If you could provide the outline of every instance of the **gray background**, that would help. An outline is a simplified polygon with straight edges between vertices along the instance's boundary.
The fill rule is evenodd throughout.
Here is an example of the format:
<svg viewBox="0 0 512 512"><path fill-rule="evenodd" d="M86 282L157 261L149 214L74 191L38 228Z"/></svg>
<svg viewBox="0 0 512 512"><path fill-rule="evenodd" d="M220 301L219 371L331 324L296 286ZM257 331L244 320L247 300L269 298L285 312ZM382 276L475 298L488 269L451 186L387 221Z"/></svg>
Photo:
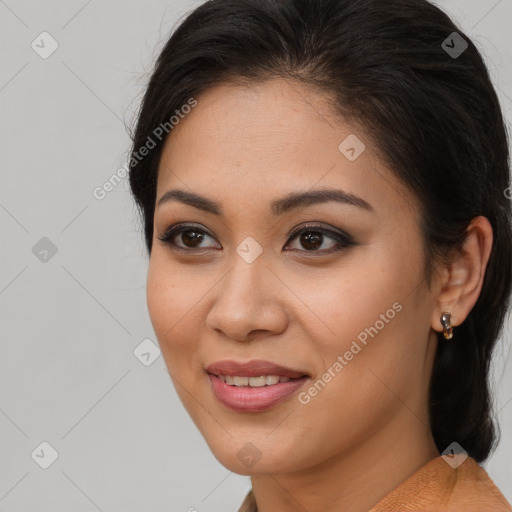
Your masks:
<svg viewBox="0 0 512 512"><path fill-rule="evenodd" d="M175 1L79 0L68 1L0 0L1 65L0 70L0 159L1 171L0 208L1 244L0 263L0 308L2 348L0 362L0 511L186 511L192 506L200 512L237 510L250 485L249 479L229 472L216 461L177 398L161 356L155 358L155 347L139 360L133 352L144 339L155 341L145 303L146 259L138 220L125 179L101 201L92 192L125 164L129 145L124 123L131 125L153 62L174 25L196 2ZM508 120L512 120L512 0L447 0L437 3L448 11L484 53ZM493 374L502 433L501 445L484 467L512 503L512 363L510 355L510 316L508 332L499 345ZM51 48L49 40L37 36L47 30L60 46L46 59L30 48L34 39L45 52ZM52 460L50 450L39 444L46 440L59 454L48 470L39 466Z"/></svg>

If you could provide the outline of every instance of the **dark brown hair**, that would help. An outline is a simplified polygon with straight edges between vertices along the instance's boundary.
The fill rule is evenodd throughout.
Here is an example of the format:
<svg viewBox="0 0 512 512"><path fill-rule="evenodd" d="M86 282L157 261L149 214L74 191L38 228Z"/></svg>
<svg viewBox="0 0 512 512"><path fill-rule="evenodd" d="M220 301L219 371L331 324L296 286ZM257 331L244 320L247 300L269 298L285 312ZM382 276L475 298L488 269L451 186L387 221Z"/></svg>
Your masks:
<svg viewBox="0 0 512 512"><path fill-rule="evenodd" d="M460 30L442 10L425 0L210 0L199 6L178 25L159 56L142 101L134 134L130 172L130 186L142 214L147 250L151 253L158 167L165 136L142 160L133 158L155 130L193 97L229 79L239 78L249 83L283 76L319 88L335 98L335 110L345 118L360 122L389 167L416 196L422 212L422 228L425 244L426 277L429 282L434 262L462 244L470 221L481 214L489 219L495 233L492 251L480 297L464 323L455 329L455 338L449 343L440 338L430 388L430 412L432 432L440 452L455 440L479 462L488 457L497 436L492 418L488 376L492 352L503 325L510 298L512 275L511 204L504 191L510 186L510 166L507 133L499 102L481 55L469 37ZM456 45L449 37L456 31L469 45L459 56L449 53L443 42L448 39L450 48Z"/></svg>

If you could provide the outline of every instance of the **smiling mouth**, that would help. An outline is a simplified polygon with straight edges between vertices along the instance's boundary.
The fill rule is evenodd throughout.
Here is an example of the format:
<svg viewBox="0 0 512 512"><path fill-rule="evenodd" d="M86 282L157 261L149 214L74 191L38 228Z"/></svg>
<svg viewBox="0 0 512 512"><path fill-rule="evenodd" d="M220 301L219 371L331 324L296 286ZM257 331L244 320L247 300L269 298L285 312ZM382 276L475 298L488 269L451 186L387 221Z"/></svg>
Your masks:
<svg viewBox="0 0 512 512"><path fill-rule="evenodd" d="M299 379L308 376L304 375L303 377L295 378L285 377L287 376L271 375L253 376L249 377L245 376L238 376L217 374L219 375L215 375L218 379L230 386L258 388L259 387L272 386L277 384Z"/></svg>
<svg viewBox="0 0 512 512"><path fill-rule="evenodd" d="M242 413L255 413L267 411L290 399L312 377L302 370L291 368L269 361L261 360L238 361L232 360L223 360L209 365L205 369L209 379L211 391L217 400L229 409Z"/></svg>

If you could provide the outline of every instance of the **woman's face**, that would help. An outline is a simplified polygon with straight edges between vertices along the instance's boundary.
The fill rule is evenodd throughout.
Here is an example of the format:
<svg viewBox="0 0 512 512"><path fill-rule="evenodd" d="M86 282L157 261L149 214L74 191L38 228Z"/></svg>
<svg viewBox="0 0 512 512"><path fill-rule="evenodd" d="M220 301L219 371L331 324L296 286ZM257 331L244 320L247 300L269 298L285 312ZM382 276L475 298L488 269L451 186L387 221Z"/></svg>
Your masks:
<svg viewBox="0 0 512 512"><path fill-rule="evenodd" d="M307 469L365 445L375 457L403 440L409 431L429 424L426 415L427 392L436 339L430 325L435 302L424 281L423 251L416 200L379 161L364 133L332 116L322 95L296 83L279 79L248 87L222 84L199 97L197 106L175 126L165 145L159 169L152 254L150 260L147 289L148 309L165 362L182 402L218 460L232 471L242 474L285 473ZM169 234L169 228L179 224L184 231ZM315 194L295 201L296 194Z"/></svg>

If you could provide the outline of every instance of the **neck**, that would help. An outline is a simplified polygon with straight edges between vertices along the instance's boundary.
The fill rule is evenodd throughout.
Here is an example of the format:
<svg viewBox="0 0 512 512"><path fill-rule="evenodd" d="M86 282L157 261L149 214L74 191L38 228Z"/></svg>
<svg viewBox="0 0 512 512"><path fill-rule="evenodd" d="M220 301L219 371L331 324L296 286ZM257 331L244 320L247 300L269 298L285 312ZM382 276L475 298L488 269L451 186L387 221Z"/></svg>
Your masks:
<svg viewBox="0 0 512 512"><path fill-rule="evenodd" d="M251 481L259 512L272 512L276 510L283 512L367 512L392 490L416 471L440 454L437 449L427 422L423 423L408 408L403 408L401 416L395 418L369 438L317 466L293 473L256 475L252 477Z"/></svg>

